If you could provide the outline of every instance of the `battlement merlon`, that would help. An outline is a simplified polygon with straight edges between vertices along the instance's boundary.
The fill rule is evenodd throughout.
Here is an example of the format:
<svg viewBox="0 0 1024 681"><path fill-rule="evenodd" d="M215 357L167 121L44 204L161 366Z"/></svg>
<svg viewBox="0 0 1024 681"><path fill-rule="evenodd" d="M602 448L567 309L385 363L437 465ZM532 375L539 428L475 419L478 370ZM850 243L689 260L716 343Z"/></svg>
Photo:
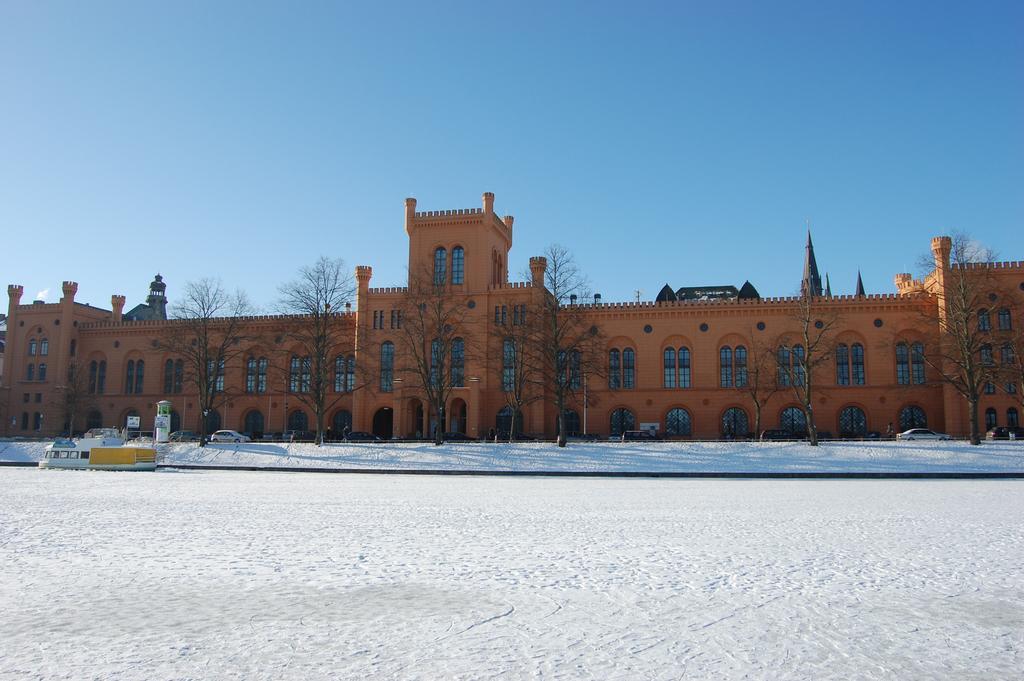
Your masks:
<svg viewBox="0 0 1024 681"><path fill-rule="evenodd" d="M494 211L494 193L485 191L482 196L482 208L474 208L428 211L416 211L417 199L410 197L405 199L405 228L407 235L411 237L414 227L418 225L424 226L456 223L463 224L478 222L491 227L497 231L507 243L506 250L511 248L513 232L514 217L510 215L499 217Z"/></svg>

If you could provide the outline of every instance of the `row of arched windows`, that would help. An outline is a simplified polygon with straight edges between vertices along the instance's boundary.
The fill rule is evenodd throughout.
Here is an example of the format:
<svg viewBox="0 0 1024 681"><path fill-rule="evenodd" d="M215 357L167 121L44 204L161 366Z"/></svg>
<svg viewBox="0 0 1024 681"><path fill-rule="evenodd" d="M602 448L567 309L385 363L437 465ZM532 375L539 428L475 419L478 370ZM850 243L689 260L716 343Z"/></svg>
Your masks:
<svg viewBox="0 0 1024 681"><path fill-rule="evenodd" d="M835 355L836 369L836 385L865 385L864 349L862 344L856 342L849 346L844 343L836 345Z"/></svg>
<svg viewBox="0 0 1024 681"><path fill-rule="evenodd" d="M334 371L334 392L352 392L355 388L356 357L354 354L349 356L340 355L335 358Z"/></svg>
<svg viewBox="0 0 1024 681"><path fill-rule="evenodd" d="M164 366L164 390L165 394L179 394L183 391L184 373L184 365L182 360L166 359Z"/></svg>
<svg viewBox="0 0 1024 681"><path fill-rule="evenodd" d="M1002 308L997 311L997 322L998 330L1003 331L1008 331L1012 329L1011 311L1007 308ZM987 309L980 309L977 314L977 325L979 331L992 331L991 312Z"/></svg>
<svg viewBox="0 0 1024 681"><path fill-rule="evenodd" d="M896 371L897 383L901 385L919 385L925 383L924 349L922 342L915 342L909 345L904 342L898 342L895 349L896 361Z"/></svg>
<svg viewBox="0 0 1024 681"><path fill-rule="evenodd" d="M247 393L254 394L261 394L266 392L267 388L267 375L269 363L267 357L257 357L249 356L246 361L246 378L245 389Z"/></svg>
<svg viewBox="0 0 1024 681"><path fill-rule="evenodd" d="M447 250L443 247L437 247L434 253L433 281L435 285L439 286L448 282L448 257ZM450 284L459 285L464 282L465 266L465 260L464 249L460 246L455 246L451 252L451 271Z"/></svg>
<svg viewBox="0 0 1024 681"><path fill-rule="evenodd" d="M29 339L27 349L27 355L33 357L37 355L42 356L47 356L49 343L48 339L44 337L45 338L39 339L33 338Z"/></svg>
<svg viewBox="0 0 1024 681"><path fill-rule="evenodd" d="M635 351L629 347L621 349L614 348L609 351L608 385L610 389L633 389L635 385Z"/></svg>
<svg viewBox="0 0 1024 681"><path fill-rule="evenodd" d="M90 362L89 367L88 390L89 394L103 394L105 391L105 381L107 364L105 360L95 361Z"/></svg>
<svg viewBox="0 0 1024 681"><path fill-rule="evenodd" d="M126 365L125 390L125 394L141 394L143 391L144 369L144 360L129 360Z"/></svg>
<svg viewBox="0 0 1024 681"><path fill-rule="evenodd" d="M741 388L747 386L747 350L743 345L735 346L735 352L730 346L723 346L720 350L720 387L734 387Z"/></svg>
<svg viewBox="0 0 1024 681"><path fill-rule="evenodd" d="M47 374L47 364L44 362L40 362L38 366L33 363L29 363L26 368L26 381L45 381Z"/></svg>
<svg viewBox="0 0 1024 681"><path fill-rule="evenodd" d="M984 419L985 417L985 429L989 430L998 426L997 409L990 407L985 410ZM1016 407L1011 407L1006 409L1006 421L1005 425L1011 427L1018 427L1020 423L1019 413Z"/></svg>

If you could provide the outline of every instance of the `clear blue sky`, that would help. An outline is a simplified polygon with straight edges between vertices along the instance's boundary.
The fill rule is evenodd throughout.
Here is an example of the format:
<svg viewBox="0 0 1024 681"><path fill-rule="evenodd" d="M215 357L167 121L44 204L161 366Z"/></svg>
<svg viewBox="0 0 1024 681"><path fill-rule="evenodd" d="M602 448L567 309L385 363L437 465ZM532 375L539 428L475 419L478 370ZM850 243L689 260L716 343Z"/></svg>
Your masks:
<svg viewBox="0 0 1024 681"><path fill-rule="evenodd" d="M57 300L62 278L80 281L79 300L107 306L113 291L139 303L154 272L165 274L170 299L188 279L216 274L269 307L279 283L322 254L373 266L375 286L401 284L406 268L403 198L416 195L421 210L479 207L481 191L495 191L497 211L517 216L510 272L517 273L552 240L570 247L606 301L654 296L662 285L740 284L748 277L765 296L794 293L801 273L806 219L811 221L819 263L838 293L851 293L859 266L869 292L893 291L892 274L910 269L933 235L956 229L969 232L1008 259L1024 259L1024 2L859 2L549 3L401 3L9 2L0 5L0 277Z"/></svg>

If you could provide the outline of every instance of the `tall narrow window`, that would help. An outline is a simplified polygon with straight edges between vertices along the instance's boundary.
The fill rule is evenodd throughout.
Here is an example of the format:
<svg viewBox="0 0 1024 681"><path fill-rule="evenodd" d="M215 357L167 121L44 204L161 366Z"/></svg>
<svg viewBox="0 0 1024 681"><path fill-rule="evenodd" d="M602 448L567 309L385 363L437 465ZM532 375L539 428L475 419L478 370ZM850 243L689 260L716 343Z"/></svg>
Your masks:
<svg viewBox="0 0 1024 681"><path fill-rule="evenodd" d="M292 356L290 364L289 381L289 388L291 392L298 393L306 393L310 391L311 368L310 358L307 356Z"/></svg>
<svg viewBox="0 0 1024 681"><path fill-rule="evenodd" d="M40 356L48 356L48 339L44 338L40 342L40 350L39 352Z"/></svg>
<svg viewBox="0 0 1024 681"><path fill-rule="evenodd" d="M790 385L790 349L784 345L779 347L776 358L778 369L778 374L777 381L780 387L786 387Z"/></svg>
<svg viewBox="0 0 1024 681"><path fill-rule="evenodd" d="M986 431L997 427L997 413L994 408L988 407L985 412L985 425Z"/></svg>
<svg viewBox="0 0 1024 681"><path fill-rule="evenodd" d="M255 357L250 356L246 361L246 392L251 394L256 392L257 378L257 362Z"/></svg>
<svg viewBox="0 0 1024 681"><path fill-rule="evenodd" d="M346 359L343 355L338 355L335 360L334 367L334 392L345 392L345 381Z"/></svg>
<svg viewBox="0 0 1024 681"><path fill-rule="evenodd" d="M851 355L852 377L854 385L865 385L864 353L864 349L862 344L858 343L854 343L851 347Z"/></svg>
<svg viewBox="0 0 1024 681"><path fill-rule="evenodd" d="M506 338L503 342L502 384L502 389L504 393L513 392L515 387L515 364L516 352L514 340L510 338Z"/></svg>
<svg viewBox="0 0 1024 681"><path fill-rule="evenodd" d="M663 387L668 388L675 388L677 383L676 350L670 347L664 349L663 356Z"/></svg>
<svg viewBox="0 0 1024 681"><path fill-rule="evenodd" d="M45 381L47 372L47 363L40 363L38 367L38 381Z"/></svg>
<svg viewBox="0 0 1024 681"><path fill-rule="evenodd" d="M431 343L430 366L430 381L431 385L436 387L440 385L441 378L443 375L443 370L444 358L441 343L439 339L434 339Z"/></svg>
<svg viewBox="0 0 1024 681"><path fill-rule="evenodd" d="M349 357L347 364L346 379L346 392L352 392L355 388L356 357L354 354Z"/></svg>
<svg viewBox="0 0 1024 681"><path fill-rule="evenodd" d="M850 385L849 347L845 344L838 344L835 351L836 371L836 381L837 385Z"/></svg>
<svg viewBox="0 0 1024 681"><path fill-rule="evenodd" d="M1019 427L1019 412L1015 407L1011 407L1007 409L1006 415L1007 421L1007 426L1012 427Z"/></svg>
<svg viewBox="0 0 1024 681"><path fill-rule="evenodd" d="M465 379L465 353L464 340L461 338L457 338L452 341L450 375L451 387L464 387Z"/></svg>
<svg viewBox="0 0 1024 681"><path fill-rule="evenodd" d="M991 331L991 319L989 311L986 308L978 311L977 315L978 321L978 331Z"/></svg>
<svg viewBox="0 0 1024 681"><path fill-rule="evenodd" d="M735 384L737 388L743 388L747 386L748 373L747 366L747 351L745 346L736 346L734 351L735 371Z"/></svg>
<svg viewBox="0 0 1024 681"><path fill-rule="evenodd" d="M989 367L994 365L994 355L992 346L989 344L983 344L980 349L980 359L983 366Z"/></svg>
<svg viewBox="0 0 1024 681"><path fill-rule="evenodd" d="M35 380L35 365L32 363L28 363L26 370L26 380L31 381Z"/></svg>
<svg viewBox="0 0 1024 681"><path fill-rule="evenodd" d="M732 349L728 346L723 346L720 350L720 387L733 387Z"/></svg>
<svg viewBox="0 0 1024 681"><path fill-rule="evenodd" d="M609 353L609 367L608 380L610 389L620 389L622 377L621 370L621 355L619 349L612 349Z"/></svg>
<svg viewBox="0 0 1024 681"><path fill-rule="evenodd" d="M71 339L69 353L71 357L75 357L76 355L77 342L76 339Z"/></svg>
<svg viewBox="0 0 1024 681"><path fill-rule="evenodd" d="M128 360L126 367L126 374L125 391L128 395L134 392L134 384L135 362L132 360Z"/></svg>
<svg viewBox="0 0 1024 681"><path fill-rule="evenodd" d="M464 250L460 245L452 249L452 273L451 278L452 284L462 284L464 280Z"/></svg>
<svg viewBox="0 0 1024 681"><path fill-rule="evenodd" d="M446 249L442 247L438 247L435 251L434 258L434 285L439 286L444 284L446 280L447 268L447 254Z"/></svg>
<svg viewBox="0 0 1024 681"><path fill-rule="evenodd" d="M37 339L30 339L28 346L28 356L35 356L37 352Z"/></svg>
<svg viewBox="0 0 1024 681"><path fill-rule="evenodd" d="M257 393L266 393L267 387L268 359L264 357L260 357L257 363Z"/></svg>
<svg viewBox="0 0 1024 681"><path fill-rule="evenodd" d="M183 390L184 367L183 360L178 359L175 363L174 372L174 386L173 393L180 394Z"/></svg>
<svg viewBox="0 0 1024 681"><path fill-rule="evenodd" d="M139 359L136 363L136 370L134 390L134 394L142 394L144 382L144 361Z"/></svg>
<svg viewBox="0 0 1024 681"><path fill-rule="evenodd" d="M164 371L164 394L171 394L173 391L173 381L174 363L172 359L165 360Z"/></svg>
<svg viewBox="0 0 1024 681"><path fill-rule="evenodd" d="M794 385L800 386L804 385L806 369L805 352L803 346L798 344L792 347Z"/></svg>
<svg viewBox="0 0 1024 681"><path fill-rule="evenodd" d="M385 341L380 348L380 388L382 392L388 393L392 392L393 388L394 352L394 347L393 343L389 341Z"/></svg>
<svg viewBox="0 0 1024 681"><path fill-rule="evenodd" d="M631 389L635 387L635 354L634 350L630 348L625 348L622 353L623 365L623 377L622 384L624 389Z"/></svg>
<svg viewBox="0 0 1024 681"><path fill-rule="evenodd" d="M999 330L1004 331L1012 330L1011 317L1011 311L1007 308L1002 308L997 312L998 328Z"/></svg>
<svg viewBox="0 0 1024 681"><path fill-rule="evenodd" d="M98 364L95 360L90 362L89 366L88 381L88 394L95 394L97 391L97 378Z"/></svg>
<svg viewBox="0 0 1024 681"><path fill-rule="evenodd" d="M679 379L678 383L680 388L691 388L691 361L689 348L681 347L678 350Z"/></svg>
<svg viewBox="0 0 1024 681"><path fill-rule="evenodd" d="M99 394L105 394L105 383L107 364L105 360L101 360L98 365L97 384L96 392Z"/></svg>
<svg viewBox="0 0 1024 681"><path fill-rule="evenodd" d="M896 370L897 383L901 385L910 385L909 355L908 347L906 343L900 342L895 346Z"/></svg>
<svg viewBox="0 0 1024 681"><path fill-rule="evenodd" d="M213 388L215 392L224 392L224 373L225 369L224 360L220 360L219 363L214 360L208 360L207 365L207 377L213 384Z"/></svg>
<svg viewBox="0 0 1024 681"><path fill-rule="evenodd" d="M575 390L580 389L582 381L581 362L581 353L577 350L571 350L569 360L569 369L570 389Z"/></svg>

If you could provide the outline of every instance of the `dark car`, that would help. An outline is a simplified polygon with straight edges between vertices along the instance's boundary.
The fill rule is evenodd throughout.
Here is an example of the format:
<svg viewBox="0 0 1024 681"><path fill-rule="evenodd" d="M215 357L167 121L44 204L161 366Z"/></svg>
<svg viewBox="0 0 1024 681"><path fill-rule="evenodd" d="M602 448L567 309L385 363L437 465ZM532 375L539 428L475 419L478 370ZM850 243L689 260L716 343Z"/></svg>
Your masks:
<svg viewBox="0 0 1024 681"><path fill-rule="evenodd" d="M199 434L192 431L175 431L169 434L169 442L197 442L201 440Z"/></svg>
<svg viewBox="0 0 1024 681"><path fill-rule="evenodd" d="M794 433L786 430L778 429L767 429L762 431L759 439L763 441L778 440L799 440L807 437L807 433Z"/></svg>
<svg viewBox="0 0 1024 681"><path fill-rule="evenodd" d="M1018 440L1024 440L1024 428L1013 426L1003 426L990 429L986 434L986 440L1007 440L1011 439Z"/></svg>
<svg viewBox="0 0 1024 681"><path fill-rule="evenodd" d="M282 440L288 442L311 442L315 440L315 433L307 430L289 430L282 433Z"/></svg>
<svg viewBox="0 0 1024 681"><path fill-rule="evenodd" d="M344 441L351 442L381 442L382 438L370 432L356 431L348 433Z"/></svg>
<svg viewBox="0 0 1024 681"><path fill-rule="evenodd" d="M619 436L614 436L610 439L616 439L624 441L655 441L661 439L656 432L649 430L629 430L624 432Z"/></svg>

